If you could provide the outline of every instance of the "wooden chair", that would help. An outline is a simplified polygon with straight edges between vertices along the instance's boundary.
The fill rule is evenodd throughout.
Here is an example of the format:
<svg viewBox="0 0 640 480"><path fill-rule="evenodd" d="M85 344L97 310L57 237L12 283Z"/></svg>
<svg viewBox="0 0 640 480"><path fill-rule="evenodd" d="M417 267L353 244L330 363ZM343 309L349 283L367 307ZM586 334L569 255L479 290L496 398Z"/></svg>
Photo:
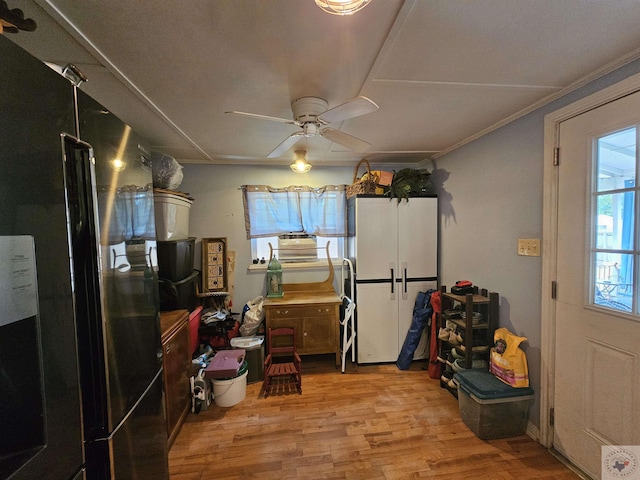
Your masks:
<svg viewBox="0 0 640 480"><path fill-rule="evenodd" d="M273 329L269 328L267 334L267 344L269 348L269 352L264 362L264 377L263 386L265 399L275 389L281 388L283 392L290 387L295 386L300 394L302 393L301 380L301 359L295 348L295 332L294 328L281 328Z"/></svg>

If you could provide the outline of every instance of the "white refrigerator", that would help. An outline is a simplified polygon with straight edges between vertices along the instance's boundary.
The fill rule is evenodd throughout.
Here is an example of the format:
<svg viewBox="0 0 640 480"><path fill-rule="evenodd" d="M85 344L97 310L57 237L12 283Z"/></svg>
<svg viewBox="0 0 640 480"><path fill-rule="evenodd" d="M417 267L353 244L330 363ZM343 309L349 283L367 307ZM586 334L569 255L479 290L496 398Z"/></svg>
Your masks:
<svg viewBox="0 0 640 480"><path fill-rule="evenodd" d="M438 288L438 200L436 196L411 198L399 202L385 197L361 196L349 199L348 206L349 233L348 244L349 257L354 264L355 280L356 322L357 327L356 348L358 363L396 362L411 323L415 300L418 292Z"/></svg>

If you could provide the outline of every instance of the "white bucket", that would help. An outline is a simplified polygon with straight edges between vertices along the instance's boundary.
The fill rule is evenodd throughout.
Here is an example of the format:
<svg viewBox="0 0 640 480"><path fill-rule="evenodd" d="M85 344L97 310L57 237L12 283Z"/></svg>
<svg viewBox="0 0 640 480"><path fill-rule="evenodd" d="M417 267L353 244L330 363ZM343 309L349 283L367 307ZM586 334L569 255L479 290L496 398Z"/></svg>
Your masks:
<svg viewBox="0 0 640 480"><path fill-rule="evenodd" d="M189 236L189 220L190 208L194 201L179 195L167 193L154 193L154 208L157 237L158 241L178 240L187 239Z"/></svg>
<svg viewBox="0 0 640 480"><path fill-rule="evenodd" d="M223 380L212 379L214 398L215 404L221 407L229 407L235 405L244 399L246 395L247 375L248 371L245 371L244 373L235 378Z"/></svg>

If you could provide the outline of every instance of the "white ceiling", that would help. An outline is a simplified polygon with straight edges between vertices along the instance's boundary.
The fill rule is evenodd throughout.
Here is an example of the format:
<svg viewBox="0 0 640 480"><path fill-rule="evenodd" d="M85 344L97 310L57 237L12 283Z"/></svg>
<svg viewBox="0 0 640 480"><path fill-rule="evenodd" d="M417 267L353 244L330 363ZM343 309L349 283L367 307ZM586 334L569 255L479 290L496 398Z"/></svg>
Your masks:
<svg viewBox="0 0 640 480"><path fill-rule="evenodd" d="M20 8L38 23L37 31L6 35L43 60L62 65L74 62L90 80L82 88L151 141L153 149L175 157L182 163L289 164L294 156L293 148L278 159L266 159L267 154L298 128L291 125L225 114L229 109L283 118L292 118L291 101L304 95L325 98L330 108L363 94L380 106L377 112L330 125L373 144L366 154L358 154L318 136L302 142L313 165L353 165L364 156L376 164L414 164L439 155L640 56L640 4L635 0L376 0L353 16L341 17L324 13L310 0L6 0L10 8Z"/></svg>

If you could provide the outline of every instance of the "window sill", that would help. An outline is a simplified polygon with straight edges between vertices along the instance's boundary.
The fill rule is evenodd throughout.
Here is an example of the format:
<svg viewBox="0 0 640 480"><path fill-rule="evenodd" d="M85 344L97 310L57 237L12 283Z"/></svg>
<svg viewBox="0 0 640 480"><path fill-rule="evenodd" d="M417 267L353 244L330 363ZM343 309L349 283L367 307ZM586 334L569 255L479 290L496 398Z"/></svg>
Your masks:
<svg viewBox="0 0 640 480"><path fill-rule="evenodd" d="M283 271L290 270L306 270L304 269L313 270L326 269L328 265L326 258L322 260L303 262L286 262L282 263L282 267ZM265 264L252 264L247 267L247 272L266 272L268 264L264 263ZM331 259L334 268L339 267L342 263L342 259Z"/></svg>

